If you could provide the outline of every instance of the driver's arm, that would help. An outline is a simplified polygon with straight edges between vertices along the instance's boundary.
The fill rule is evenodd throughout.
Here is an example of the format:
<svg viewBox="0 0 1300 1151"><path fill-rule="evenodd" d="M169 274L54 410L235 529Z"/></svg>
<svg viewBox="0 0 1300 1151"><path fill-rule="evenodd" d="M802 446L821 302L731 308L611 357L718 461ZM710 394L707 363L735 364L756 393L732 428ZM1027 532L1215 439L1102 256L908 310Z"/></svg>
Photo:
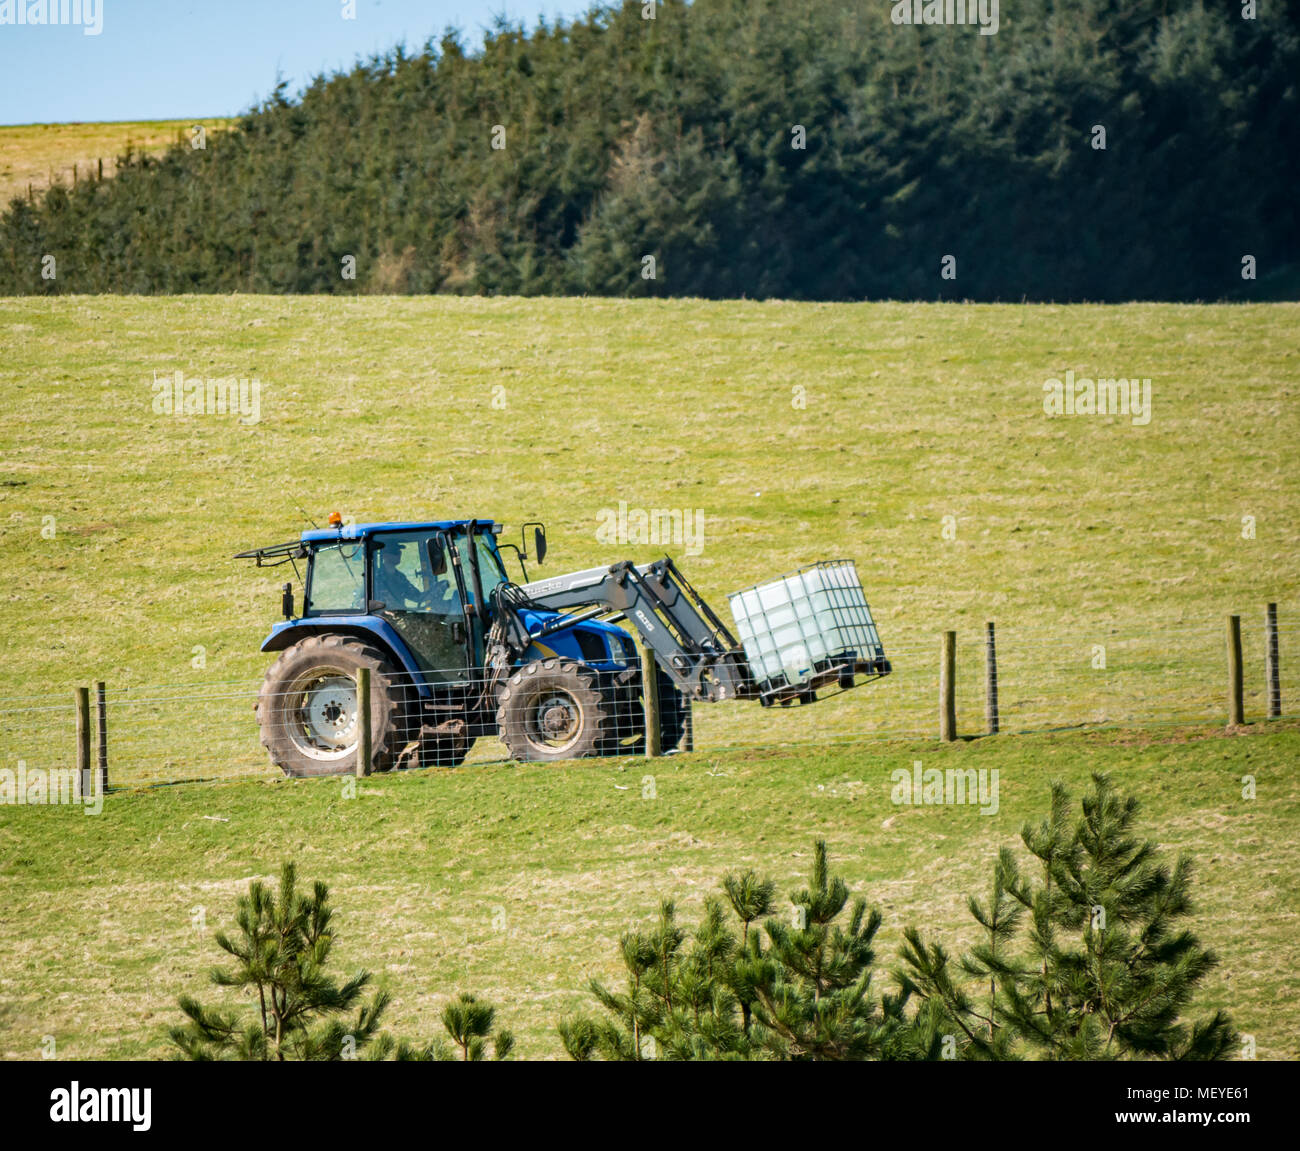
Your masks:
<svg viewBox="0 0 1300 1151"><path fill-rule="evenodd" d="M402 587L402 596L416 607L424 604L427 597L414 582L403 574L398 572Z"/></svg>
<svg viewBox="0 0 1300 1151"><path fill-rule="evenodd" d="M426 607L428 597L412 580L399 570L395 569L385 574L383 586L390 607L401 609L410 607L417 608Z"/></svg>

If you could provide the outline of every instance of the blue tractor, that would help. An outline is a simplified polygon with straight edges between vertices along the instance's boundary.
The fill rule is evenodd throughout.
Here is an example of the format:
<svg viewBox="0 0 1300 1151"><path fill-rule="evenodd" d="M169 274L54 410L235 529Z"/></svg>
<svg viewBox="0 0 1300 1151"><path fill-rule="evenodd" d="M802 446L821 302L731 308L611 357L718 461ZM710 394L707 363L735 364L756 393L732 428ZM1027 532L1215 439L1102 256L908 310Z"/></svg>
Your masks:
<svg viewBox="0 0 1300 1151"><path fill-rule="evenodd" d="M282 615L261 646L276 655L256 703L261 738L273 761L290 777L355 772L358 740L356 673L370 671L372 769L460 764L477 738L499 734L512 756L522 760L554 760L635 752L646 741L645 685L636 641L620 623L634 628L652 655L661 751L676 750L687 734L691 703L750 697L766 704L812 701L820 685L854 686L854 674L877 678L890 670L879 648L823 659L796 683L752 675L746 651L668 558L640 566L625 562L530 582L526 563L543 561L547 551L545 528L525 523L519 545L500 542L501 526L487 519L347 524L334 512L327 527L303 531L299 539L238 554L262 567L291 563L302 585L301 613L295 613L293 584L282 585ZM513 583L508 576L502 552L513 552L525 582Z"/></svg>

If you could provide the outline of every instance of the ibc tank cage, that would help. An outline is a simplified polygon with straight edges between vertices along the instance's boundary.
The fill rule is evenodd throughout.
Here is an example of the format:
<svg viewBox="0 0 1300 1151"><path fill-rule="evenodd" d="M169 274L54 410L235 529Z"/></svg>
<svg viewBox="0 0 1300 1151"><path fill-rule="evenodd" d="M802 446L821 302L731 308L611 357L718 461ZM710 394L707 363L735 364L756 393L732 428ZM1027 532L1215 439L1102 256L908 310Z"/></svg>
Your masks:
<svg viewBox="0 0 1300 1151"><path fill-rule="evenodd" d="M791 690L808 690L837 677L842 687L852 686L854 670L877 676L887 674L890 670L853 560L820 561L778 578L728 595L736 632L761 695L789 694Z"/></svg>

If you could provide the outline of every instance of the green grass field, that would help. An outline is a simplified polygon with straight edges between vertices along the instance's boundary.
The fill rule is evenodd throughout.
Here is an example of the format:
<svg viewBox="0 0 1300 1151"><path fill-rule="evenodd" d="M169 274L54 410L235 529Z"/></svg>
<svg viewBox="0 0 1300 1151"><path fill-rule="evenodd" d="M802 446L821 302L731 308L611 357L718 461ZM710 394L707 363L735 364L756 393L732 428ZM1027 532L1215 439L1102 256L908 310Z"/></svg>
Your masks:
<svg viewBox="0 0 1300 1151"><path fill-rule="evenodd" d="M346 959L371 965L396 992L395 1029L427 1034L443 995L468 988L496 998L529 1056L554 1055L553 1018L579 1002L588 975L612 976L616 935L670 893L693 909L725 869L759 865L788 887L807 865L813 834L826 835L846 875L884 906L889 942L909 920L960 939L965 892L982 889L992 852L1044 806L1048 780L1105 768L1143 798L1154 837L1194 852L1201 868L1200 931L1225 959L1201 1006L1228 1006L1266 1054L1296 1058L1296 731L1290 723L1223 738L1223 615L1245 616L1248 715L1262 715L1262 611L1268 600L1281 605L1284 709L1294 715L1298 643L1297 305L1076 307L502 299L84 298L0 300L0 543L6 554L0 767L65 767L72 758L70 688L102 678L110 685L111 777L120 785L246 773L261 779L116 792L96 820L69 809L0 807L0 1054L30 1057L49 1033L69 1057L157 1054L178 991L195 988L216 956L209 937L246 881L296 857L305 876L337 883ZM462 770L377 778L346 802L338 782L274 783L252 721L252 694L269 660L257 648L277 613L282 575L231 561L234 551L286 539L335 508L360 520L477 516L549 523L552 573L666 550L600 541L601 514L619 505L703 511L702 554L667 545L705 596L723 607L726 592L820 558L855 557L896 673L881 684L780 715L737 704L697 709L697 753L670 759L530 767L503 764L488 740ZM997 620L1007 730L1217 718L1217 728L1006 736L943 748L929 742L842 740L933 731L939 630L959 630L959 722L967 734L981 727L979 639L985 619ZM890 807L888 772L915 759L1000 767L1002 813ZM1042 384L1066 373L1152 379L1152 419L1045 415ZM175 374L259 380L258 418L156 413L153 381ZM1253 805L1239 799L1242 774L1262 781ZM659 800L640 800L644 773L656 775ZM190 926L201 905L209 936Z"/></svg>
<svg viewBox="0 0 1300 1151"><path fill-rule="evenodd" d="M254 876L271 876L292 856L304 878L327 880L335 890L341 971L367 965L396 997L389 1024L397 1034L428 1036L446 997L463 989L490 996L519 1035L520 1057L560 1057L554 1022L564 1012L587 1005L586 980L616 978L618 934L653 919L659 895L674 895L688 924L725 871L752 866L778 880L782 897L803 885L815 836L827 838L836 868L885 915L878 948L884 972L893 968L903 926L913 922L954 948L974 941L963 902L967 892L983 895L997 847L1018 844L1021 824L1044 814L1050 779L1061 777L1080 795L1090 770L1108 770L1144 804L1143 827L1171 853L1189 850L1197 861L1195 929L1223 960L1196 1002L1196 1016L1224 1007L1265 1058L1300 1058L1300 951L1296 886L1300 727L1286 726L1228 739L1209 729L1153 739L1103 733L1013 736L949 746L899 743L791 754L758 752L541 766L486 765L372 778L346 800L340 780L197 784L110 796L97 819L72 808L0 808L0 1058L35 1058L48 1034L61 1057L124 1058L166 1054L165 1025L179 1021L174 998L184 989L214 1000L205 975L219 957L211 932L231 926L234 899ZM971 807L896 807L890 803L890 772L920 757L927 767L998 768L1000 809L990 818ZM1243 801L1241 776L1256 775L1259 797Z"/></svg>
<svg viewBox="0 0 1300 1151"><path fill-rule="evenodd" d="M160 153L180 138L189 143L193 126L201 124L208 133L226 128L234 121L218 118L190 120L0 125L0 205L7 206L11 199L26 197L29 189L36 196L55 183L67 186L96 174L101 160L106 179L115 174L117 157L126 152Z"/></svg>
<svg viewBox="0 0 1300 1151"><path fill-rule="evenodd" d="M999 624L1003 719L1010 730L1219 716L1224 695L1223 615L1244 614L1250 711L1262 711L1262 607L1280 602L1284 669L1300 661L1297 481L1291 462L1300 427L1294 391L1300 306L995 307L569 300L236 298L0 300L0 386L10 405L0 433L0 535L11 578L0 616L8 648L0 694L57 711L14 712L4 754L37 763L70 753L70 687L102 678L111 690L172 685L116 698L110 719L119 781L267 770L252 724L251 696L267 663L257 646L278 613L281 570L259 572L230 558L236 550L289 538L335 508L360 520L471 516L548 521L556 573L622 558L649 560L665 548L600 541L603 508L699 510L704 519L702 555L667 544L703 593L725 611L725 593L819 558L855 557L897 672L889 680L799 713L726 706L698 710L702 746L748 746L834 735L932 731L938 631L959 630L959 704L966 731L979 727L983 621ZM1046 416L1042 383L1066 372L1151 378L1151 422L1139 427L1123 416ZM155 413L153 381L182 372L187 378L246 377L260 382L258 418Z"/></svg>

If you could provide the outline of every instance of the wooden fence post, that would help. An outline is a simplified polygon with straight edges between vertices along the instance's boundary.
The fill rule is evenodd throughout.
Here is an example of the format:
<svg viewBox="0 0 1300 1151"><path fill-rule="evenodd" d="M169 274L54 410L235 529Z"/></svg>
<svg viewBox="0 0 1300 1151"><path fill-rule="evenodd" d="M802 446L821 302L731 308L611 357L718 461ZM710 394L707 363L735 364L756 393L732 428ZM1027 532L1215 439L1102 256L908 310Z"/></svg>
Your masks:
<svg viewBox="0 0 1300 1151"><path fill-rule="evenodd" d="M940 678L940 741L952 741L956 739L955 673L956 631L945 631L942 636Z"/></svg>
<svg viewBox="0 0 1300 1151"><path fill-rule="evenodd" d="M660 717L661 709L658 688L657 666L654 655L647 645L639 644L643 687L645 734L645 756L656 757L662 754Z"/></svg>
<svg viewBox="0 0 1300 1151"><path fill-rule="evenodd" d="M1227 621L1227 645L1229 680L1229 726L1239 726L1244 724L1241 632L1240 627L1240 615L1229 615Z"/></svg>
<svg viewBox="0 0 1300 1151"><path fill-rule="evenodd" d="M97 682L96 687L97 713L97 746L100 794L106 794L108 787L108 762L107 739L106 700L106 686L104 682Z"/></svg>
<svg viewBox="0 0 1300 1151"><path fill-rule="evenodd" d="M1266 612L1266 635L1267 639L1266 658L1266 676L1268 699L1268 718L1278 718L1282 715L1281 702L1277 608L1276 603L1269 603Z"/></svg>
<svg viewBox="0 0 1300 1151"><path fill-rule="evenodd" d="M85 687L77 687L74 691L76 711L76 765L78 773L78 784L82 797L91 795L90 784L91 735L90 720L89 689Z"/></svg>
<svg viewBox="0 0 1300 1151"><path fill-rule="evenodd" d="M356 688L356 710L358 733L355 773L356 777L361 778L370 774L372 745L371 716L371 691L370 668L361 667L357 669Z"/></svg>
<svg viewBox="0 0 1300 1151"><path fill-rule="evenodd" d="M989 620L986 625L986 722L988 735L997 735L1000 729L998 694L998 680L995 638L995 624Z"/></svg>

